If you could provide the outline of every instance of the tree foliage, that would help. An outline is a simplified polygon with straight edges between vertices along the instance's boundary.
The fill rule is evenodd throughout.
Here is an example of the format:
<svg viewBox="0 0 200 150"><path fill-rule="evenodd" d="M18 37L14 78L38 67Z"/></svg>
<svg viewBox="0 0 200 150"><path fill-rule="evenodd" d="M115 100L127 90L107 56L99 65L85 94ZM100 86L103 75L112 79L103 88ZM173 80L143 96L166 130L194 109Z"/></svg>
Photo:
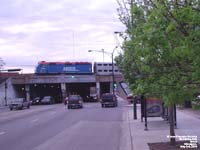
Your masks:
<svg viewBox="0 0 200 150"><path fill-rule="evenodd" d="M5 63L0 56L0 69L3 69L3 67L5 64Z"/></svg>
<svg viewBox="0 0 200 150"><path fill-rule="evenodd" d="M160 97L165 100L166 104L172 105L176 103L180 103L184 100L191 97L198 90L200 82L200 69L199 67L200 59L199 55L200 51L200 6L199 1L189 0L191 1L175 0L168 1L166 0L152 0L150 1L144 1L143 3L133 2L131 6L129 20L129 24L125 24L127 28L126 33L130 36L123 42L124 53L116 59L120 65L126 77L132 86L135 93L144 93L149 96L152 95Z"/></svg>
<svg viewBox="0 0 200 150"><path fill-rule="evenodd" d="M195 93L199 92L200 78L200 4L200 0L153 0L135 1L131 0L130 5L129 14L126 18L126 13L120 18L127 28L125 32L128 36L124 40L123 46L124 52L116 60L133 90L134 94L141 94L141 93L147 97L158 97L162 99L169 108L171 108L170 112L173 114L173 105L182 103L185 100L189 100L193 98ZM173 118L171 118L172 123L170 123L170 135L174 135ZM123 4L119 6L123 11ZM127 19L124 22L123 19ZM121 13L119 13L120 17Z"/></svg>

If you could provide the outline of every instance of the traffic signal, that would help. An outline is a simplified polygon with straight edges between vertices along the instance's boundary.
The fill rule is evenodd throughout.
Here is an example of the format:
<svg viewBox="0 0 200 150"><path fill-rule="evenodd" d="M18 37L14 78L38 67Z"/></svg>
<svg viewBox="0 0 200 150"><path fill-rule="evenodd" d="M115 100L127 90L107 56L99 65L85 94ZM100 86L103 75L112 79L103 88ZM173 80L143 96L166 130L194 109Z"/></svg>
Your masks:
<svg viewBox="0 0 200 150"><path fill-rule="evenodd" d="M117 83L115 81L113 84L113 88L116 89L117 87Z"/></svg>

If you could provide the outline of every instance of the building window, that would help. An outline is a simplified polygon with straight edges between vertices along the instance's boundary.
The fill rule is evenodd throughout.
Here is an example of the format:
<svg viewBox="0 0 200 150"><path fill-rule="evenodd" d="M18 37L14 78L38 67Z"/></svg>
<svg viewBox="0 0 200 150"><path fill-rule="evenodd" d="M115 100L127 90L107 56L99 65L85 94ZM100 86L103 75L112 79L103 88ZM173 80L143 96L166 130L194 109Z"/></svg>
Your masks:
<svg viewBox="0 0 200 150"><path fill-rule="evenodd" d="M108 70L104 70L104 72L108 72Z"/></svg>
<svg viewBox="0 0 200 150"><path fill-rule="evenodd" d="M115 72L118 72L118 70L115 70Z"/></svg>
<svg viewBox="0 0 200 150"><path fill-rule="evenodd" d="M104 64L102 65L107 66L109 64Z"/></svg>
<svg viewBox="0 0 200 150"><path fill-rule="evenodd" d="M102 64L97 64L98 66L102 66Z"/></svg>
<svg viewBox="0 0 200 150"><path fill-rule="evenodd" d="M98 72L102 72L102 70L98 70Z"/></svg>

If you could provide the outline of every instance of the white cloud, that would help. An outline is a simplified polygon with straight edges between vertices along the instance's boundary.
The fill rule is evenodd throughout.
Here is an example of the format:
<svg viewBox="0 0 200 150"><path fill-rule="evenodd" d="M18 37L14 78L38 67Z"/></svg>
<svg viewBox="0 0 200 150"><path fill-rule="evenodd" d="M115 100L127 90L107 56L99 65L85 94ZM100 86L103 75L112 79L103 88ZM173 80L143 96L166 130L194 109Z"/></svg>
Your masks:
<svg viewBox="0 0 200 150"><path fill-rule="evenodd" d="M46 32L57 31L61 30L60 28L56 27L55 27L50 23L46 21L39 21L35 22L26 24L19 24L3 27L5 28L2 28L3 31L15 34L20 33L24 33L39 32Z"/></svg>
<svg viewBox="0 0 200 150"><path fill-rule="evenodd" d="M95 25L91 24L84 24L80 25L80 26L79 30L82 31L87 31L91 29L94 29L95 27Z"/></svg>
<svg viewBox="0 0 200 150"><path fill-rule="evenodd" d="M102 54L98 53L88 53L87 49L101 49L103 48L107 51L111 51L117 45L113 32L116 31L123 31L124 27L117 18L117 10L116 12L117 5L116 0L84 0L86 1L76 0L74 1L68 0L16 0L0 0L0 22L1 26L0 33L0 57L6 62L7 66L17 65L25 68L23 72L28 72L37 65L37 62L42 60L51 61L98 61L102 61ZM105 60L110 61L110 56L105 56Z"/></svg>
<svg viewBox="0 0 200 150"><path fill-rule="evenodd" d="M0 45L3 44L7 43L8 41L4 39L0 38Z"/></svg>

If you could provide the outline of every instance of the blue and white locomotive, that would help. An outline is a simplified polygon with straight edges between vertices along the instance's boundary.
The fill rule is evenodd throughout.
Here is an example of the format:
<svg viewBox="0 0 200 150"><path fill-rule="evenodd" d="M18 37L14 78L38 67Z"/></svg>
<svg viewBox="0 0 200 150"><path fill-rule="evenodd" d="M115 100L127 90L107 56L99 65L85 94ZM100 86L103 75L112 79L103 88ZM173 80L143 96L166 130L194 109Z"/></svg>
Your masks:
<svg viewBox="0 0 200 150"><path fill-rule="evenodd" d="M92 74L92 63L88 62L50 62L42 61L40 62L39 62L36 68L35 73L38 74Z"/></svg>

